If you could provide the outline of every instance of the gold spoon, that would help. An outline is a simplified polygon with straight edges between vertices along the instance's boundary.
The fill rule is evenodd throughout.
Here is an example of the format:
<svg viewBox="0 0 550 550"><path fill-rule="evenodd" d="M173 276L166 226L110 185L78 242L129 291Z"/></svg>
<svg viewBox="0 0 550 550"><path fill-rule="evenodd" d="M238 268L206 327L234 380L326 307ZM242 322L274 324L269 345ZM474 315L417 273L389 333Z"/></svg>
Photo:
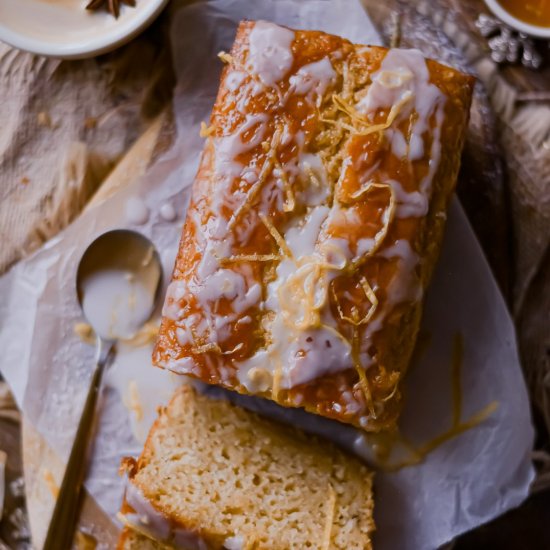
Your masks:
<svg viewBox="0 0 550 550"><path fill-rule="evenodd" d="M126 230L115 230L103 234L93 241L83 254L77 270L76 287L78 300L85 316L97 335L96 365L91 380L89 389L65 471L44 545L44 550L67 550L71 548L80 509L83 483L86 471L87 456L96 414L96 405L101 394L103 374L113 355L117 339L132 337L131 328L135 332L149 319L159 298L162 280L162 269L159 255L151 241L137 232ZM117 303L111 286L119 285L124 290L124 280L128 280L129 292L127 298L132 296L131 292L139 288L142 299L141 308L134 309L136 316L134 320L126 318L117 323L112 312L120 313L120 299ZM124 313L133 312L130 302Z"/></svg>

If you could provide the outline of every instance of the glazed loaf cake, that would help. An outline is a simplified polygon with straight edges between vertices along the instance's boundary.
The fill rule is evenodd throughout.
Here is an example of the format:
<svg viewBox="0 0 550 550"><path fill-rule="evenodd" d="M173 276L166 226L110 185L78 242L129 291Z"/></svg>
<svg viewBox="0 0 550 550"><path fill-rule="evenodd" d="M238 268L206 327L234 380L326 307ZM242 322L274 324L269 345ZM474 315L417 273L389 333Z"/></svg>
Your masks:
<svg viewBox="0 0 550 550"><path fill-rule="evenodd" d="M202 128L206 141L163 314L163 320L154 355L155 365L243 393L260 395L287 407L298 407L373 431L394 428L401 405L400 383L410 360L420 322L423 296L437 258L445 224L447 204L455 186L472 93L473 78L424 57L417 51L355 45L339 37L312 31L296 31L262 21L241 23L231 53L221 55L226 64L209 126Z"/></svg>
<svg viewBox="0 0 550 550"><path fill-rule="evenodd" d="M258 416L222 400L215 400L199 394L189 386L183 386L160 414L150 433L141 456L136 462L127 458L125 466L129 479L121 517L128 527L141 535L178 548L245 550L250 549L367 549L371 547L371 535L374 529L372 490L372 474L356 459L345 455L330 444ZM125 533L120 548L134 548L139 536Z"/></svg>

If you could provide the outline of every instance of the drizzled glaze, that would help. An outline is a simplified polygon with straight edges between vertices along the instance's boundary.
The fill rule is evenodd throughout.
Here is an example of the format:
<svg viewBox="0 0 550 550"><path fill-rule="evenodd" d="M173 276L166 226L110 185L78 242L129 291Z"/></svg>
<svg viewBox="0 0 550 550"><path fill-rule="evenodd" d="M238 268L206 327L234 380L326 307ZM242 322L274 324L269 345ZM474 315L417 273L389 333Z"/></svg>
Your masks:
<svg viewBox="0 0 550 550"><path fill-rule="evenodd" d="M425 60L418 51L355 47L339 38L319 33L295 32L264 22L242 24L227 66L209 128L205 131L208 138L183 234L180 254L164 307L164 321L154 358L157 365L234 389L266 395L288 406L299 406L371 429L393 421L398 398L397 383L408 361L414 338L398 357L393 347L402 346L399 321L406 316L415 317L431 267L422 266L426 218L431 209L443 209L457 169L452 167L447 190L435 179L443 164L442 130L449 113L457 119L456 145L460 143L470 82L457 72ZM449 104L445 91L449 78L462 82L462 100ZM323 153L337 145L330 157ZM433 201L434 188L441 196Z"/></svg>
<svg viewBox="0 0 550 550"><path fill-rule="evenodd" d="M208 550L208 546L204 540L194 531L184 529L183 527L173 525L162 513L155 509L143 494L139 488L128 480L126 486L125 498L128 510L125 514L121 514L120 518L123 522L134 530L149 538L172 545L176 548L183 548L197 550Z"/></svg>
<svg viewBox="0 0 550 550"><path fill-rule="evenodd" d="M294 33L288 29L274 25L264 21L258 21L251 31L249 37L249 52L247 60L251 73L258 76L260 81L267 86L275 86L286 74L292 66L293 62L293 58L291 47L294 37Z"/></svg>

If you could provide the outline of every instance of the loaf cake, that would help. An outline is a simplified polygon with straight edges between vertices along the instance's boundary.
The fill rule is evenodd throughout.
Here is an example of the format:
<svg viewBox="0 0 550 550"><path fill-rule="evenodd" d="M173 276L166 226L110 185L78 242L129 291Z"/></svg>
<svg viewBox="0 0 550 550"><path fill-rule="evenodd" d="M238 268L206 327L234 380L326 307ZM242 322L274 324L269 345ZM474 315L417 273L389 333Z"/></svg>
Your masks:
<svg viewBox="0 0 550 550"><path fill-rule="evenodd" d="M121 538L119 549L138 548L139 540L157 540L143 548L162 547L239 550L328 549L371 549L371 535L374 529L371 473L357 459L347 456L330 444L237 407L224 400L216 400L199 394L189 386L183 386L164 409L151 430L142 454L137 461L126 459L124 465L128 482L121 518L128 528Z"/></svg>
<svg viewBox="0 0 550 550"><path fill-rule="evenodd" d="M394 429L402 401L400 384L410 360L421 318L422 302L441 244L448 202L455 185L473 89L473 78L422 56L419 51L355 45L344 39L321 32L292 30L262 21L241 23L231 52L220 56L226 63L209 125L202 128L206 141L183 231L171 284L168 289L154 357L155 365L242 393L262 396L288 407L297 407L372 431Z"/></svg>

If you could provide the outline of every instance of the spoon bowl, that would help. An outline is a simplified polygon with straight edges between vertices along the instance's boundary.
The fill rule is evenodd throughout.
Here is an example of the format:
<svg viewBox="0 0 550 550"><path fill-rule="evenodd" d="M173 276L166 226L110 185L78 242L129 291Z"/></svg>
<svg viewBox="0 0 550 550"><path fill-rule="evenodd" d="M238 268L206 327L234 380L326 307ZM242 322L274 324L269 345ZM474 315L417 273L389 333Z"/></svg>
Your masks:
<svg viewBox="0 0 550 550"><path fill-rule="evenodd" d="M84 314L98 336L107 341L131 338L140 327L149 319L158 300L162 281L162 269L159 255L151 241L139 233L128 230L114 230L103 234L91 243L84 253L77 270L76 283L77 297Z"/></svg>

